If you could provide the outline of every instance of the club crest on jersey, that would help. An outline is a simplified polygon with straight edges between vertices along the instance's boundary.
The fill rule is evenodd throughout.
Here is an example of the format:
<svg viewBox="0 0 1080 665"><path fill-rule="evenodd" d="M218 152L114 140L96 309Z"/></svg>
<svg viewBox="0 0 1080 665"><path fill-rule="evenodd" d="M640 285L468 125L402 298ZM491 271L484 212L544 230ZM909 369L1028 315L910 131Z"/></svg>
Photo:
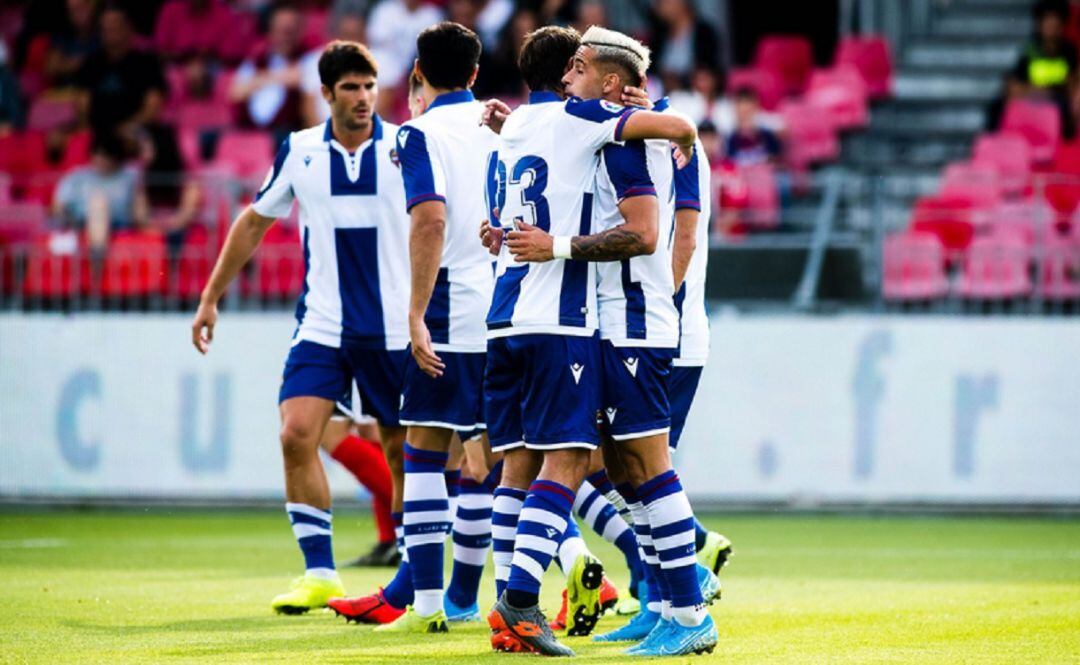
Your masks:
<svg viewBox="0 0 1080 665"><path fill-rule="evenodd" d="M391 148L389 152L389 158L394 166L400 168L400 162L398 154L396 148Z"/></svg>
<svg viewBox="0 0 1080 665"><path fill-rule="evenodd" d="M608 422L613 424L615 417L617 413L617 408L607 408L605 411L608 418Z"/></svg>
<svg viewBox="0 0 1080 665"><path fill-rule="evenodd" d="M602 108L612 113L620 113L626 108L622 105L605 100L600 100L599 102Z"/></svg>
<svg viewBox="0 0 1080 665"><path fill-rule="evenodd" d="M635 356L630 358L624 358L622 361L625 366L631 375L636 378L636 374L638 366L638 360Z"/></svg>
<svg viewBox="0 0 1080 665"><path fill-rule="evenodd" d="M410 130L406 128L402 128L398 133L397 137L399 145L404 148L410 133Z"/></svg>
<svg viewBox="0 0 1080 665"><path fill-rule="evenodd" d="M573 363L570 367L576 385L580 383L580 379L582 375L584 367L581 363Z"/></svg>

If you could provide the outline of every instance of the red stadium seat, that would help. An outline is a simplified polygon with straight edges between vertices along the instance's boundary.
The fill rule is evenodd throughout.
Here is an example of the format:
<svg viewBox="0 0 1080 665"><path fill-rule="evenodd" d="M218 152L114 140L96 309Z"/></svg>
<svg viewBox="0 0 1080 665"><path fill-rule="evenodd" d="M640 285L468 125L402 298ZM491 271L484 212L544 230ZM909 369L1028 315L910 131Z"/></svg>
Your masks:
<svg viewBox="0 0 1080 665"><path fill-rule="evenodd" d="M978 164L971 162L955 162L947 166L940 181L939 194L945 197L966 199L977 209L987 209L996 207L1003 197L997 169L990 165Z"/></svg>
<svg viewBox="0 0 1080 665"><path fill-rule="evenodd" d="M1038 162L1050 161L1061 138L1061 120L1057 106L1049 102L1023 99L1009 101L1004 113L1001 129L1018 133L1026 139L1031 147L1033 161Z"/></svg>
<svg viewBox="0 0 1080 665"><path fill-rule="evenodd" d="M1080 246L1068 238L1052 233L1047 235L1047 241L1043 248L1039 269L1038 292L1041 297L1051 300L1080 300Z"/></svg>
<svg viewBox="0 0 1080 665"><path fill-rule="evenodd" d="M0 205L0 244L10 244L25 243L39 236L45 231L47 216L47 209L43 204L31 202L11 203Z"/></svg>
<svg viewBox="0 0 1080 665"><path fill-rule="evenodd" d="M773 111L777 109L784 96L784 89L782 83L774 73L764 69L750 67L752 68L734 68L728 76L727 89L729 93L733 93L743 88L748 88L755 91L763 109Z"/></svg>
<svg viewBox="0 0 1080 665"><path fill-rule="evenodd" d="M771 71L778 77L786 94L801 94L806 88L813 65L813 55L811 42L805 37L798 35L769 35L762 38L757 46L753 66Z"/></svg>
<svg viewBox="0 0 1080 665"><path fill-rule="evenodd" d="M774 228L780 223L780 201L779 188L774 169L771 165L763 163L739 168L740 175L746 186L747 196L746 203L741 216L743 222L752 230L764 230Z"/></svg>
<svg viewBox="0 0 1080 665"><path fill-rule="evenodd" d="M939 239L949 254L948 258L953 259L970 245L974 236L972 206L969 200L938 196L934 197L922 197L916 201L909 227L911 231L932 233Z"/></svg>
<svg viewBox="0 0 1080 665"><path fill-rule="evenodd" d="M295 226L279 222L272 226L265 237L255 257L255 266L247 292L252 295L273 299L293 299L300 293L305 277L304 259L299 234Z"/></svg>
<svg viewBox="0 0 1080 665"><path fill-rule="evenodd" d="M68 138L60 164L59 171L66 171L89 163L91 159L92 141L92 133L88 130L82 130L71 134Z"/></svg>
<svg viewBox="0 0 1080 665"><path fill-rule="evenodd" d="M844 64L828 70L816 70L811 77L808 90L804 97L806 102L825 111L834 128L839 129L848 129L866 126L869 120L866 85L858 72L853 66Z"/></svg>
<svg viewBox="0 0 1080 665"><path fill-rule="evenodd" d="M883 245L883 297L890 301L925 301L944 297L948 294L949 284L945 268L945 250L937 236L931 233L911 232L889 234Z"/></svg>
<svg viewBox="0 0 1080 665"><path fill-rule="evenodd" d="M210 241L209 233L205 227L200 225L196 225L187 229L182 245L176 259L176 279L173 293L183 299L192 300L198 298L201 292L209 278L215 259L215 249Z"/></svg>
<svg viewBox="0 0 1080 665"><path fill-rule="evenodd" d="M49 131L74 126L77 120L77 110L73 99L42 97L34 100L30 107L27 122L28 129L39 131Z"/></svg>
<svg viewBox="0 0 1080 665"><path fill-rule="evenodd" d="M141 297L163 294L166 281L166 256L164 240L160 234L151 232L131 231L117 233L110 239L102 272L101 291L102 295L108 297Z"/></svg>
<svg viewBox="0 0 1080 665"><path fill-rule="evenodd" d="M962 272L956 284L956 291L961 297L977 300L1000 300L1026 296L1032 292L1032 281L1028 271L1028 249L1021 244L1009 238L990 236L975 239L967 251Z"/></svg>
<svg viewBox="0 0 1080 665"><path fill-rule="evenodd" d="M263 131L225 131L219 140L215 163L226 167L238 177L259 182L264 178L273 163L274 149L270 136Z"/></svg>
<svg viewBox="0 0 1080 665"><path fill-rule="evenodd" d="M839 140L826 112L819 108L809 104L789 101L782 104L780 111L787 129L788 143L786 147L787 160L795 169L803 169L812 164L835 159L839 156L840 148Z"/></svg>
<svg viewBox="0 0 1080 665"><path fill-rule="evenodd" d="M13 133L0 137L0 172L11 173L13 195L14 199L33 199L44 203L42 186L50 169L47 159L45 135L41 132L26 131Z"/></svg>
<svg viewBox="0 0 1080 665"><path fill-rule="evenodd" d="M990 165L998 171L1000 184L1005 193L1018 194L1025 191L1029 183L1031 172L1031 147L1021 134L1006 132L979 136L974 149L972 163L979 165Z"/></svg>
<svg viewBox="0 0 1080 665"><path fill-rule="evenodd" d="M23 296L32 299L55 299L87 294L90 290L91 272L83 239L78 239L75 243L74 251L55 251L61 243L57 242L60 233L39 239L29 247L23 281Z"/></svg>
<svg viewBox="0 0 1080 665"><path fill-rule="evenodd" d="M889 96L892 92L893 78L893 62L888 42L880 36L849 36L841 39L835 59L835 65L850 64L857 69L866 84L870 99L878 99Z"/></svg>

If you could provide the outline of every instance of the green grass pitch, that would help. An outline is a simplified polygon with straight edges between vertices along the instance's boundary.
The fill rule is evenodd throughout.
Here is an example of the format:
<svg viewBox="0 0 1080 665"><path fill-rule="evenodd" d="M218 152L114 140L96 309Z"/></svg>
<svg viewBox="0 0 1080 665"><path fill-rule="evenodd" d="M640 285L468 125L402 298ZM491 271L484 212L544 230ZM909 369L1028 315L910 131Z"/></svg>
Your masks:
<svg viewBox="0 0 1080 665"><path fill-rule="evenodd" d="M878 663L1080 662L1080 521L1066 519L740 515L707 515L706 523L732 537L737 555L722 573L724 596L711 610L720 630L720 646L712 657L671 659L667 662ZM142 511L10 512L0 514L0 662L212 662L377 663L391 662L504 663L532 657L491 653L484 625L453 626L450 635L388 636L352 625L323 610L298 617L274 616L269 609L269 598L285 589L301 563L283 512L177 511L154 508ZM370 545L371 523L345 507L336 513L336 554L341 561ZM626 662L619 646L600 646L578 637L568 641L583 662ZM366 593L388 578L389 569L347 570L342 575L350 593ZM625 585L626 575L616 550L590 537L590 545L608 563L616 584ZM552 570L545 585L544 606L554 613L563 580ZM485 577L481 605L492 603L491 577ZM612 629L625 619L606 616L599 629Z"/></svg>

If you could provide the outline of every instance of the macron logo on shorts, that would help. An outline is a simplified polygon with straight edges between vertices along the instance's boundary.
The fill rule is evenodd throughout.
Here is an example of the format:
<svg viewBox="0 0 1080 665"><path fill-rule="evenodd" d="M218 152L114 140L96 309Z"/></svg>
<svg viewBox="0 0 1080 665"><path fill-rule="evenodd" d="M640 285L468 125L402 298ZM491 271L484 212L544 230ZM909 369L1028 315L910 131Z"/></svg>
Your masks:
<svg viewBox="0 0 1080 665"><path fill-rule="evenodd" d="M617 408L607 408L606 413L608 417L609 423L613 424L615 417L617 413Z"/></svg>
<svg viewBox="0 0 1080 665"><path fill-rule="evenodd" d="M557 534L557 530L549 526L546 530L548 537L549 538L553 539Z"/></svg>
<svg viewBox="0 0 1080 665"><path fill-rule="evenodd" d="M623 362L632 377L636 378L636 373L638 365L638 358L624 358Z"/></svg>
<svg viewBox="0 0 1080 665"><path fill-rule="evenodd" d="M580 383L580 379L582 375L584 367L581 363L575 363L571 364L570 368L574 378L576 385Z"/></svg>

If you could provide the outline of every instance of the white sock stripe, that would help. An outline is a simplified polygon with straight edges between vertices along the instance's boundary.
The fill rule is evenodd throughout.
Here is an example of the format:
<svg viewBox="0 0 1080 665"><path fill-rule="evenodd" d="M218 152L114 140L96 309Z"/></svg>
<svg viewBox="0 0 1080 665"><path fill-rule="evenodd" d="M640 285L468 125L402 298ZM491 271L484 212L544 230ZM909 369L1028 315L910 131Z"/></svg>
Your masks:
<svg viewBox="0 0 1080 665"><path fill-rule="evenodd" d="M453 531L465 535L481 535L494 532L493 531L490 521L485 520L481 521L455 520L453 524Z"/></svg>
<svg viewBox="0 0 1080 665"><path fill-rule="evenodd" d="M531 508L523 508L520 513L519 522L525 521L542 524L556 528L560 531L564 531L567 527L567 520L555 514L545 510L529 507Z"/></svg>
<svg viewBox="0 0 1080 665"><path fill-rule="evenodd" d="M492 525L492 538L498 540L506 540L513 541L516 536L516 528L505 526L500 526Z"/></svg>
<svg viewBox="0 0 1080 665"><path fill-rule="evenodd" d="M584 518L590 527L595 528L596 521L607 502L602 500L602 498L599 498L591 505Z"/></svg>
<svg viewBox="0 0 1080 665"><path fill-rule="evenodd" d="M437 533L428 533L409 535L405 537L406 548L414 547L429 544L436 544L443 543L446 537L445 533L439 532Z"/></svg>
<svg viewBox="0 0 1080 665"><path fill-rule="evenodd" d="M482 566L486 563L488 548L469 548L455 545L453 549L453 560L469 565Z"/></svg>
<svg viewBox="0 0 1080 665"><path fill-rule="evenodd" d="M619 515L611 519L606 526L602 535L605 540L614 544L625 532L630 530L629 526Z"/></svg>
<svg viewBox="0 0 1080 665"><path fill-rule="evenodd" d="M515 551L522 549L527 549L536 551L553 556L559 545L557 541L547 538L524 534L518 534L515 543Z"/></svg>
<svg viewBox="0 0 1080 665"><path fill-rule="evenodd" d="M294 536L298 539L314 536L331 536L333 532L329 529L315 525L304 523L297 523L292 525Z"/></svg>
<svg viewBox="0 0 1080 665"><path fill-rule="evenodd" d="M286 512L293 512L305 514L324 521L332 522L332 513L318 509L306 504L286 502Z"/></svg>
<svg viewBox="0 0 1080 665"><path fill-rule="evenodd" d="M647 512L650 528L655 529L693 517L692 509L685 494L680 492L675 494L669 495L649 504Z"/></svg>
<svg viewBox="0 0 1080 665"><path fill-rule="evenodd" d="M572 510L577 513L584 501L588 499L590 495L596 491L595 487L590 484L588 480L584 480L576 493Z"/></svg>
<svg viewBox="0 0 1080 665"><path fill-rule="evenodd" d="M622 512L628 509L628 505L624 497L615 490L613 489L603 494L618 511Z"/></svg>
<svg viewBox="0 0 1080 665"><path fill-rule="evenodd" d="M665 570L684 567L685 566L692 566L696 564L696 556L692 554L684 557L667 561L660 561L660 567Z"/></svg>
<svg viewBox="0 0 1080 665"><path fill-rule="evenodd" d="M491 508L493 504L493 497L489 494L463 494L458 497L458 506L469 509L482 509Z"/></svg>
<svg viewBox="0 0 1080 665"><path fill-rule="evenodd" d="M691 529L687 531L670 536L657 539L653 539L653 546L658 552L687 546L695 543L695 532Z"/></svg>
<svg viewBox="0 0 1080 665"><path fill-rule="evenodd" d="M565 576L569 575L578 556L589 553L588 547L582 538L579 537L565 538L559 546L558 555L560 566Z"/></svg>
<svg viewBox="0 0 1080 665"><path fill-rule="evenodd" d="M412 501L440 499L447 500L448 496L443 473L405 473L404 498L406 502Z"/></svg>
<svg viewBox="0 0 1080 665"><path fill-rule="evenodd" d="M449 510L437 510L435 511L428 511L406 512L403 517L404 525L409 526L421 524L438 523L445 523L450 522Z"/></svg>
<svg viewBox="0 0 1080 665"><path fill-rule="evenodd" d="M512 561L512 567L517 567L522 569L539 582L544 577L544 567L534 559L520 551L515 551Z"/></svg>

